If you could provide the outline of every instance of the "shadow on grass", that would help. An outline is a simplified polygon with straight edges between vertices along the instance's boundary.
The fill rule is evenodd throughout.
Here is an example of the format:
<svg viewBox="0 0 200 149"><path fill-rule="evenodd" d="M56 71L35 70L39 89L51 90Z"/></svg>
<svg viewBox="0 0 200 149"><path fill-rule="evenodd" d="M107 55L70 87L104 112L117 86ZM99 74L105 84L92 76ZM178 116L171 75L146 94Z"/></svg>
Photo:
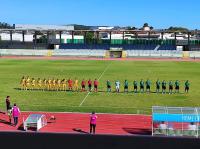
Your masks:
<svg viewBox="0 0 200 149"><path fill-rule="evenodd" d="M91 93L106 93L121 94L156 94L161 95L162 93L162 92L156 93L158 92L152 91L148 92L144 91L145 92L136 91L138 92L130 91L126 92L122 91L118 92L114 91L109 92L101 90L100 90L97 92L92 91ZM77 91L73 91L69 90L64 91L58 90L60 91L54 90L48 90L36 89L32 89L24 90L20 88L14 88L15 90L22 91L36 91L51 92L67 92L82 93L88 93L88 91L80 91L82 90ZM184 92L174 93L173 91L172 95L178 95L185 94ZM168 92L164 92L166 93L163 93L163 95L168 94L170 93Z"/></svg>

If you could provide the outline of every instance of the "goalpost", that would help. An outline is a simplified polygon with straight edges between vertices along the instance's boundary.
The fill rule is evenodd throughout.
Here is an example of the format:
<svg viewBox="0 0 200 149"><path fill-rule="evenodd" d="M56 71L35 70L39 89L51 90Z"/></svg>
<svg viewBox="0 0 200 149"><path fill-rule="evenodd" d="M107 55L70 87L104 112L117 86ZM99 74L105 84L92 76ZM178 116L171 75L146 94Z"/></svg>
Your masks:
<svg viewBox="0 0 200 149"><path fill-rule="evenodd" d="M125 51L121 48L110 48L110 50L106 52L106 53L105 57L108 58L126 58L127 56L127 52Z"/></svg>

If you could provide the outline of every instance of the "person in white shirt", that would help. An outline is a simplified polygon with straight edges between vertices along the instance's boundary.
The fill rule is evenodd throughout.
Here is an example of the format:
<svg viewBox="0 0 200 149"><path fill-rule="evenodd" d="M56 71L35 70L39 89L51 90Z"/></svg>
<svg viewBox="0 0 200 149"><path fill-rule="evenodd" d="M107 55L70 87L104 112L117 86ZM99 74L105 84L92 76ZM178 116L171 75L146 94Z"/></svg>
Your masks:
<svg viewBox="0 0 200 149"><path fill-rule="evenodd" d="M118 81L115 82L116 88L116 92L119 93L120 87L120 82Z"/></svg>
<svg viewBox="0 0 200 149"><path fill-rule="evenodd" d="M163 120L159 126L159 129L162 130L166 130L167 128L167 126Z"/></svg>
<svg viewBox="0 0 200 149"><path fill-rule="evenodd" d="M197 126L193 123L195 122L191 122L188 126L188 130L195 131L197 130Z"/></svg>

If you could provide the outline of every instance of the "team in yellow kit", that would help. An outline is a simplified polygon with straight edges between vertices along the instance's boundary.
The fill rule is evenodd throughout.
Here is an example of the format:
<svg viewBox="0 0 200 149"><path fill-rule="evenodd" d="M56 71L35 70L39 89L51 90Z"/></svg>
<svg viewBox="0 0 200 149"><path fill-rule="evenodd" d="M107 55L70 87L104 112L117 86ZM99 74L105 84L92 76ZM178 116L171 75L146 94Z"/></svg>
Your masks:
<svg viewBox="0 0 200 149"><path fill-rule="evenodd" d="M67 89L67 82L68 84L68 88L71 90L73 86L73 88L76 92L77 91L79 90L78 79L75 79L74 83L72 84L73 81L72 80L70 84L66 79L58 79L52 78L54 79L49 78L49 79L44 78L43 80L40 78L37 79L37 80L33 78L31 79L28 75L27 77L23 76L20 82L20 86L21 90L40 90L47 91L45 90L50 91L66 91Z"/></svg>

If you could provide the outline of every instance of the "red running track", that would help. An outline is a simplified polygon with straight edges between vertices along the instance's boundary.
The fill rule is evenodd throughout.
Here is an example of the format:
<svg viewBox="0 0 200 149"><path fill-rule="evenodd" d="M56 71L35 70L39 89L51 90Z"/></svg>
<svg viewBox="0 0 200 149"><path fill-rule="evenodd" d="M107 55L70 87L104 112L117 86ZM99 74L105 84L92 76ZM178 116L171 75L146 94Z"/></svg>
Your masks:
<svg viewBox="0 0 200 149"><path fill-rule="evenodd" d="M97 114L98 118L97 120L97 124L96 133L99 134L103 134L124 135L138 134L143 135L150 135L151 133L151 116L138 115L134 115L112 114ZM77 113L43 113L43 112L39 114L45 114L47 118L48 123L47 125L38 131L42 132L63 133L88 133L89 129L89 114ZM34 113L32 112L22 112L19 120L19 124L15 127L9 124L8 121L8 116L5 114L0 114L0 131L22 131L23 127L22 122L23 122L23 118L26 119L29 114ZM51 115L56 117L56 121L51 121L50 119ZM34 112L35 114L40 112Z"/></svg>
<svg viewBox="0 0 200 149"><path fill-rule="evenodd" d="M103 58L87 57L75 57L59 56L53 56L49 57L45 56L1 56L0 59L7 59L24 60L94 60L111 61L164 61L185 62L200 62L200 59L198 58L194 59L190 58L157 58L145 57L141 57L125 58Z"/></svg>

